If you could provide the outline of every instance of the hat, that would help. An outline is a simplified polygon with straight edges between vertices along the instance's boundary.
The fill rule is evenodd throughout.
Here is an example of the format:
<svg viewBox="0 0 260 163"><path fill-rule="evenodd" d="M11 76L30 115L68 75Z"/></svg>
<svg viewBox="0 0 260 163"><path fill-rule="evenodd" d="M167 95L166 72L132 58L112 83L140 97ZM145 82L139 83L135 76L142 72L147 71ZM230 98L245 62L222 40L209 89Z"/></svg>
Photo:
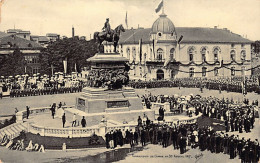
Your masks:
<svg viewBox="0 0 260 163"><path fill-rule="evenodd" d="M109 20L109 18L106 18L106 20Z"/></svg>

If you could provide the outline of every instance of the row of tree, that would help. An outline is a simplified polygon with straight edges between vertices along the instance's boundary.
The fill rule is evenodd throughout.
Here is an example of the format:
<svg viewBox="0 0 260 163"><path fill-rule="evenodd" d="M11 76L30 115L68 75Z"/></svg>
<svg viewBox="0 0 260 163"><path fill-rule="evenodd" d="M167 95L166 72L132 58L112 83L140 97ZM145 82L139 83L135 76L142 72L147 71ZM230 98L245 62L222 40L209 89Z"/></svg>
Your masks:
<svg viewBox="0 0 260 163"><path fill-rule="evenodd" d="M55 72L64 72L63 61L67 59L67 69L68 73L72 72L76 70L76 71L80 72L82 68L88 66L86 59L93 56L97 51L97 46L94 40L87 41L85 40L81 40L76 37L72 38L67 38L54 42L47 47L47 48L43 50L41 55L40 56L41 69L41 73L50 74L52 73L52 68L53 68Z"/></svg>
<svg viewBox="0 0 260 163"><path fill-rule="evenodd" d="M75 72L75 64L76 66L76 71L81 72L82 68L88 66L86 59L94 55L97 51L97 45L94 40L87 41L85 40L81 40L77 37L72 38L66 38L50 43L46 48L42 49L38 59L40 66L40 74L51 74L53 69L54 72L64 72L63 62L66 58L67 62L67 73ZM23 74L31 72L30 64L27 63L23 55L17 47L12 54L0 56L0 76L8 76L12 75L13 76Z"/></svg>

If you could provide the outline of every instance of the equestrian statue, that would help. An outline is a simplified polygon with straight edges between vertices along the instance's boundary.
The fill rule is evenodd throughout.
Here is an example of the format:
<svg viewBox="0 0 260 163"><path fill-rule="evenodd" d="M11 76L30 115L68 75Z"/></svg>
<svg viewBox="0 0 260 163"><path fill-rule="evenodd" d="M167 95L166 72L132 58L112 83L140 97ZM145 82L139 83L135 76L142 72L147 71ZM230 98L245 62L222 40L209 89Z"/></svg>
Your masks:
<svg viewBox="0 0 260 163"><path fill-rule="evenodd" d="M95 40L98 44L98 52L101 53L101 45L103 41L112 42L113 42L114 48L114 52L116 52L116 47L117 47L120 35L121 32L125 32L125 30L122 24L121 24L114 29L115 30L111 29L109 22L109 18L107 18L103 28L102 27L102 32L95 32L94 34L94 38Z"/></svg>

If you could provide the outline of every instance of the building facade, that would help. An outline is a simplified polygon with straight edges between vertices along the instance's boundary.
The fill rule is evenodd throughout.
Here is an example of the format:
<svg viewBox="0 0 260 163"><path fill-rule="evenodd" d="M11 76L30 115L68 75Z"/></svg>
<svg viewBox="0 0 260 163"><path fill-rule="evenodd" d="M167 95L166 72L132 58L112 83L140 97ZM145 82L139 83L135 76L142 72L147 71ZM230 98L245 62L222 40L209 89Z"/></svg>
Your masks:
<svg viewBox="0 0 260 163"><path fill-rule="evenodd" d="M8 33L0 32L0 57L11 54L17 49L22 53L25 59L26 63L25 73L31 74L35 74L39 72L40 68L39 56L43 48L44 47L39 44L33 41L27 40L26 38L22 38L17 35L13 33Z"/></svg>
<svg viewBox="0 0 260 163"><path fill-rule="evenodd" d="M170 79L188 77L213 77L251 75L251 45L252 41L244 38L237 34L233 33L227 29L210 28L190 27L175 27L172 21L168 18L166 14L162 13L157 20L153 23L152 28L143 28L126 30L126 32L122 33L119 41L118 52L123 56L129 59L129 62L131 66L130 75L132 79L159 79ZM113 45L109 43L104 43L104 52L109 53L113 52Z"/></svg>

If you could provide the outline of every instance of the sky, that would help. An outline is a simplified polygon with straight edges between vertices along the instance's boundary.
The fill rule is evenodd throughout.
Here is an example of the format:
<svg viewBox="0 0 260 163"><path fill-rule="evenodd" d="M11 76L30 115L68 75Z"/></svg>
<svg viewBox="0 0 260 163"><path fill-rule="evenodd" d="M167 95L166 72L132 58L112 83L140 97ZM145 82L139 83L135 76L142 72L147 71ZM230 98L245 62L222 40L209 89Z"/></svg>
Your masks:
<svg viewBox="0 0 260 163"><path fill-rule="evenodd" d="M73 25L75 29L75 35L84 36L88 39L96 31L101 31L106 18L110 18L111 27L113 28L122 23L126 29L125 20L127 11L128 28L132 27L137 28L138 26L146 28L150 28L161 12L155 14L155 9L162 0L0 0L2 1L1 10L1 16L0 31L5 31L13 28L31 31L31 35L46 35L46 33L57 33L63 36L71 37L71 29ZM218 26L218 28L227 28L233 32L245 37L253 41L260 40L260 0L164 0L164 10L167 15L172 21L176 27L211 27Z"/></svg>

